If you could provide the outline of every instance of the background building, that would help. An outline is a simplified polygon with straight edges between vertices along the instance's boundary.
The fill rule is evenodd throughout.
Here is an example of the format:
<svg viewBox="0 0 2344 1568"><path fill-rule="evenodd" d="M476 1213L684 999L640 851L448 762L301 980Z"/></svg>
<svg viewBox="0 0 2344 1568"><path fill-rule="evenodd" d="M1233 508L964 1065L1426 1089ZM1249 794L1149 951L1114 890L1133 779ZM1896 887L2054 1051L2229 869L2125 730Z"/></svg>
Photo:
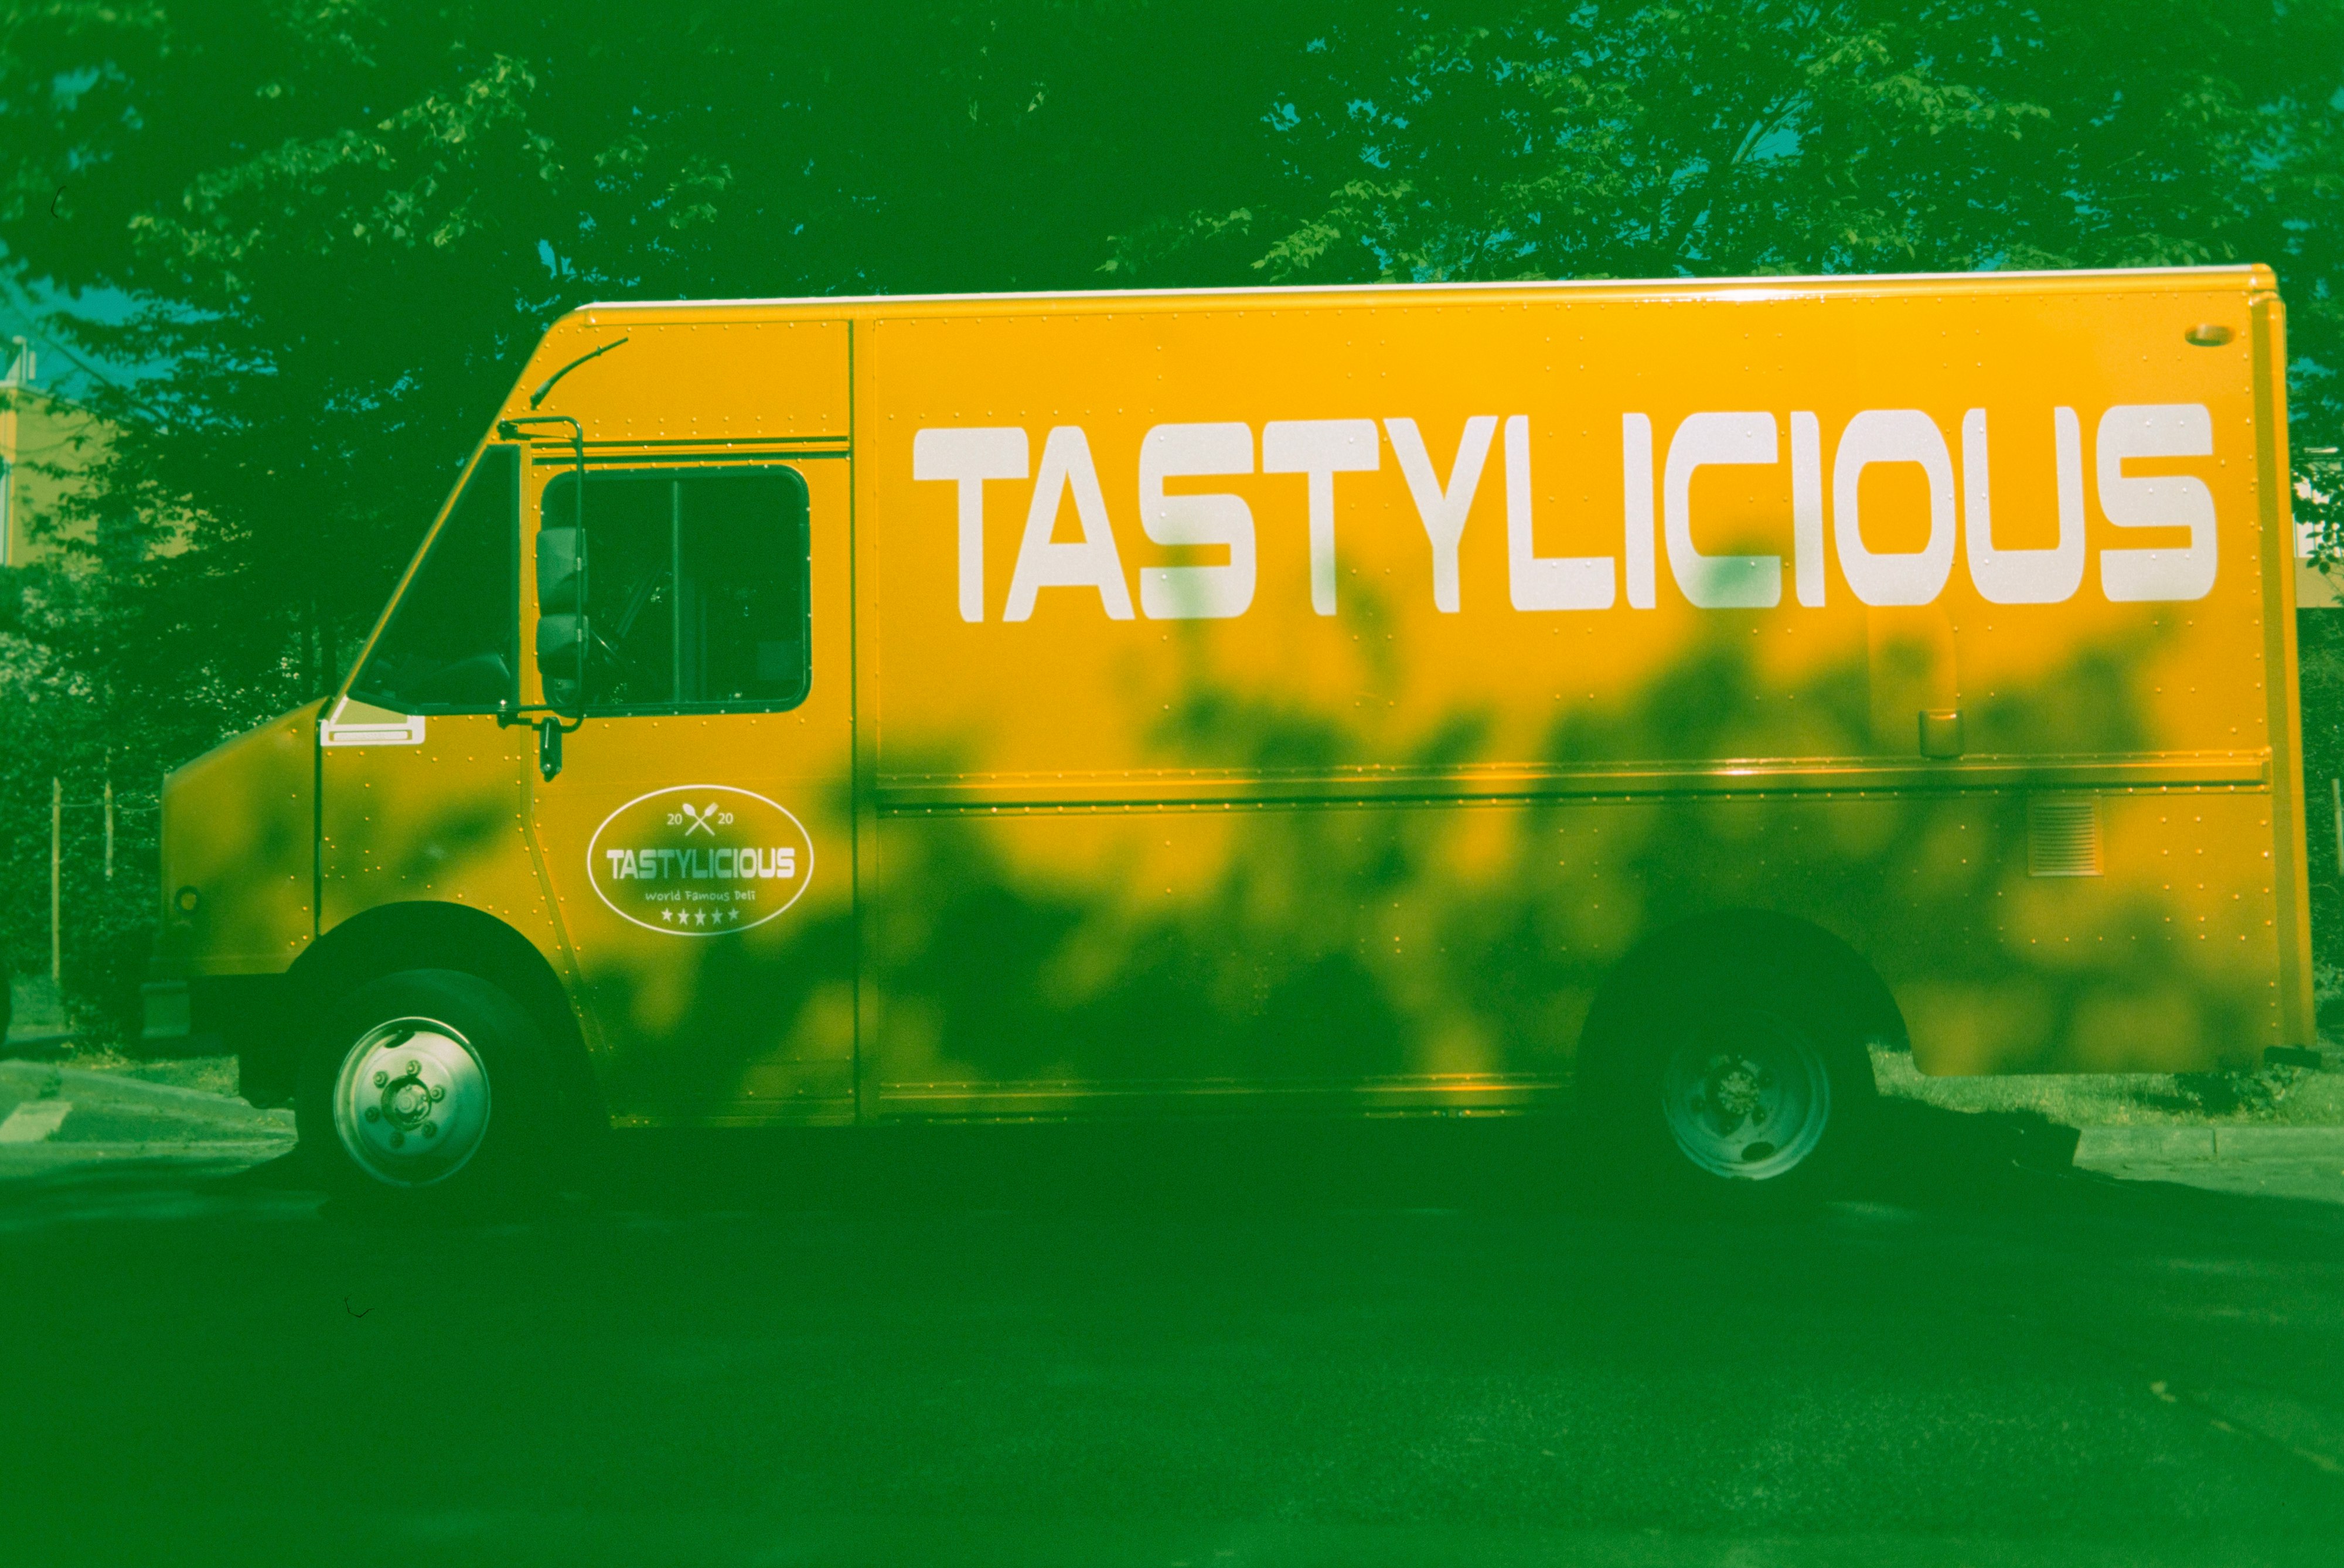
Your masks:
<svg viewBox="0 0 2344 1568"><path fill-rule="evenodd" d="M37 363L35 348L20 336L6 345L8 369L0 379L0 567L30 565L55 549L51 532L79 477L103 459L109 442L106 422L71 400L35 385Z"/></svg>
<svg viewBox="0 0 2344 1568"><path fill-rule="evenodd" d="M71 400L35 385L37 365L35 349L19 337L8 346L9 369L0 379L0 566L25 566L47 555L55 549L52 532L79 476L103 459L108 443L106 422Z"/></svg>

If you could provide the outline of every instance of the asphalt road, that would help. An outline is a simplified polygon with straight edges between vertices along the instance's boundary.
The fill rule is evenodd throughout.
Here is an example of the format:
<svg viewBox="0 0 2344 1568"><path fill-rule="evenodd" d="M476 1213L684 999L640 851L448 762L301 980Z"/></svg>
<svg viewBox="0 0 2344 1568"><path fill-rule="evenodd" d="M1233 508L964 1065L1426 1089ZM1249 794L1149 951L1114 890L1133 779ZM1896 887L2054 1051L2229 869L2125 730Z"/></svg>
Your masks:
<svg viewBox="0 0 2344 1568"><path fill-rule="evenodd" d="M413 1224L323 1202L286 1163L241 1170L219 1157L76 1163L0 1181L0 1561L15 1563L1467 1563L1936 1564L2335 1563L2344 1554L2344 1205L2114 1180L2066 1168L2072 1132L1899 1106L1895 1166L1858 1198L1801 1215L1724 1220L1628 1210L1596 1196L1516 1126L1389 1124L1346 1129L960 1129L621 1143L596 1187L528 1217Z"/></svg>

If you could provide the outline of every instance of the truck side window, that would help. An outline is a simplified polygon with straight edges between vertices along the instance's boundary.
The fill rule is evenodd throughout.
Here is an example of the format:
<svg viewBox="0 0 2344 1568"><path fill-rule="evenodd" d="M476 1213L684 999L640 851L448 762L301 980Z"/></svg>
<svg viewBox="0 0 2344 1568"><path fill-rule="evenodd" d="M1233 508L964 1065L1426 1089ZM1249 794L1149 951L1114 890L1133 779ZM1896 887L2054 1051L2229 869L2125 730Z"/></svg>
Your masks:
<svg viewBox="0 0 2344 1568"><path fill-rule="evenodd" d="M351 686L351 695L367 703L406 713L489 713L515 699L518 656L517 554L519 513L518 452L513 447L493 446L483 453Z"/></svg>
<svg viewBox="0 0 2344 1568"><path fill-rule="evenodd" d="M588 544L586 709L591 712L775 711L796 707L810 690L809 618L810 546L804 482L789 468L595 471L587 481L585 524ZM565 521L571 514L576 477L564 474L548 484L542 516Z"/></svg>

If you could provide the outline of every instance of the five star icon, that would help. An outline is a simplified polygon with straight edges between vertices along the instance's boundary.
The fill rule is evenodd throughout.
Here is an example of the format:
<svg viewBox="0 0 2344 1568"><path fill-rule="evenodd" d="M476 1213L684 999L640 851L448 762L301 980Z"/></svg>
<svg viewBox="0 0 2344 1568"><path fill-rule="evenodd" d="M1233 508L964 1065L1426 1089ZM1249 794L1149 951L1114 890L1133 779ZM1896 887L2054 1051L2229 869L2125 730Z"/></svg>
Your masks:
<svg viewBox="0 0 2344 1568"><path fill-rule="evenodd" d="M707 911L678 911L664 909L660 912L663 923L686 926L705 926L710 923L711 916ZM713 913L716 925L736 924L742 919L739 910L721 910Z"/></svg>

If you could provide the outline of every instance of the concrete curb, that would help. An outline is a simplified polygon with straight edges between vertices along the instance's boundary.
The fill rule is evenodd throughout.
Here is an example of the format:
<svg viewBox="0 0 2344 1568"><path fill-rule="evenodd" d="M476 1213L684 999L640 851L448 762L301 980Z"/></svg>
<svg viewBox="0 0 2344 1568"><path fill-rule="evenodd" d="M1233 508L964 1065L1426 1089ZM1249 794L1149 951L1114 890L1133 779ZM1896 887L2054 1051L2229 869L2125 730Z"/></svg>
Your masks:
<svg viewBox="0 0 2344 1568"><path fill-rule="evenodd" d="M252 1109L244 1100L178 1085L149 1081L123 1073L78 1068L60 1064L0 1059L0 1086L31 1098L99 1098L188 1109L226 1108L248 1115Z"/></svg>
<svg viewBox="0 0 2344 1568"><path fill-rule="evenodd" d="M8 1148L113 1145L162 1146L289 1138L294 1131L292 1114L281 1109L257 1109L243 1100L177 1085L152 1083L123 1075L47 1064L0 1061L0 1144Z"/></svg>
<svg viewBox="0 0 2344 1568"><path fill-rule="evenodd" d="M48 1142L22 1144L0 1148L0 1170L104 1160L108 1161L150 1159L182 1161L192 1159L240 1159L255 1163L286 1154L296 1146L291 1133L279 1138L155 1141Z"/></svg>
<svg viewBox="0 0 2344 1568"><path fill-rule="evenodd" d="M2114 1126L2083 1128L2074 1157L2076 1165L2149 1163L2172 1164L2223 1161L2344 1160L2344 1127L2230 1126Z"/></svg>

